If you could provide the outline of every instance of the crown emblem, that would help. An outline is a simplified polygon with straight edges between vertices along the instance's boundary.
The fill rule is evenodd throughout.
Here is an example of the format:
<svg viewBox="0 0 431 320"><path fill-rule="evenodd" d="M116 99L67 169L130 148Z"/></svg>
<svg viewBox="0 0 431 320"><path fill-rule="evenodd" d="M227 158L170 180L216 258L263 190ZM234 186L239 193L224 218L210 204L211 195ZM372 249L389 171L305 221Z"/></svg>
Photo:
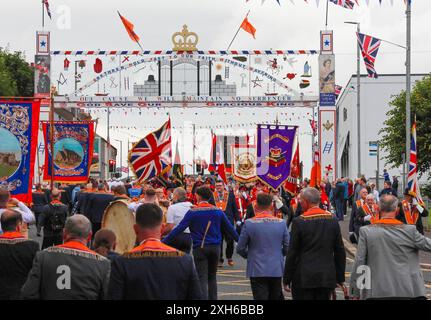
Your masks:
<svg viewBox="0 0 431 320"><path fill-rule="evenodd" d="M182 30L183 31L174 33L172 37L172 41L174 46L172 51L195 51L197 50L196 46L198 42L198 35L194 32L189 32L187 25L184 25Z"/></svg>
<svg viewBox="0 0 431 320"><path fill-rule="evenodd" d="M271 157L276 158L280 157L281 155L281 149L278 147L274 148L272 148L270 149L270 153Z"/></svg>

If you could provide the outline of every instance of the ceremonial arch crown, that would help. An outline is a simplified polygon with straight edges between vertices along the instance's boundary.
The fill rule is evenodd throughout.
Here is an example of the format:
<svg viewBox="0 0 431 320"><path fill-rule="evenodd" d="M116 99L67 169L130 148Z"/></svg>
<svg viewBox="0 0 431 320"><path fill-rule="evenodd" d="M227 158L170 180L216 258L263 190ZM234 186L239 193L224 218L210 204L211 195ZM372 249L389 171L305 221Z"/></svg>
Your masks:
<svg viewBox="0 0 431 320"><path fill-rule="evenodd" d="M198 42L198 35L194 32L189 32L187 25L184 25L182 30L181 32L177 32L172 35L172 41L174 46L173 49L175 51L195 51L197 50L196 46Z"/></svg>

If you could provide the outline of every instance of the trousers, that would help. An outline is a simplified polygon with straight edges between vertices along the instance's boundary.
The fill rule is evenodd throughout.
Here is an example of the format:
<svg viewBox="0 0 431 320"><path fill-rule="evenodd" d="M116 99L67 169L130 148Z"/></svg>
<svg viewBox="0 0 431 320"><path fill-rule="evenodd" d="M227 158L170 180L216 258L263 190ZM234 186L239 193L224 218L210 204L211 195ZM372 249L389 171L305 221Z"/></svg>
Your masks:
<svg viewBox="0 0 431 320"><path fill-rule="evenodd" d="M213 245L209 246L205 246L202 248L198 247L193 249L193 255L196 268L200 282L203 295L204 299L208 300L217 300L217 280L216 275L217 273L218 261L220 253L220 245Z"/></svg>
<svg viewBox="0 0 431 320"><path fill-rule="evenodd" d="M254 300L285 300L282 292L281 277L251 277L250 280Z"/></svg>

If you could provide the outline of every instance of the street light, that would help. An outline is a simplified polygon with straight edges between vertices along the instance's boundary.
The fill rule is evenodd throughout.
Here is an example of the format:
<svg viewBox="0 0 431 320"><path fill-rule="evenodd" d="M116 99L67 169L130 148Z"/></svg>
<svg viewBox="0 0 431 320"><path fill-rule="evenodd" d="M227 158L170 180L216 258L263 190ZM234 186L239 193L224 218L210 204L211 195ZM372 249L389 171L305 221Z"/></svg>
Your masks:
<svg viewBox="0 0 431 320"><path fill-rule="evenodd" d="M357 128L358 126L357 133L357 137L358 143L357 147L358 157L358 178L361 174L361 131L360 124L361 126L360 113L360 75L361 77L360 70L360 57L361 53L359 43L357 45ZM357 27L357 33L360 33L360 24L361 23L357 22L348 21L343 23L347 24L356 25Z"/></svg>
<svg viewBox="0 0 431 320"><path fill-rule="evenodd" d="M122 177L122 140L114 139L115 141L120 142L120 177Z"/></svg>

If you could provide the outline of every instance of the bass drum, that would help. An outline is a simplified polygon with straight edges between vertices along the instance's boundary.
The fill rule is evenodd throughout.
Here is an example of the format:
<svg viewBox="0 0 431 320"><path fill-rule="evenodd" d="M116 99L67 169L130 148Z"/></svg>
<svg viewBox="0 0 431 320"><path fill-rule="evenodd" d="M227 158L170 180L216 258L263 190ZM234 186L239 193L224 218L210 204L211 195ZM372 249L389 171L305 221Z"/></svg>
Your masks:
<svg viewBox="0 0 431 320"><path fill-rule="evenodd" d="M135 218L132 212L128 207L127 202L121 200L111 202L105 211L102 222L102 228L111 230L115 233L116 237L116 245L115 252L121 254L134 248L136 243L136 236L133 227L135 223Z"/></svg>

